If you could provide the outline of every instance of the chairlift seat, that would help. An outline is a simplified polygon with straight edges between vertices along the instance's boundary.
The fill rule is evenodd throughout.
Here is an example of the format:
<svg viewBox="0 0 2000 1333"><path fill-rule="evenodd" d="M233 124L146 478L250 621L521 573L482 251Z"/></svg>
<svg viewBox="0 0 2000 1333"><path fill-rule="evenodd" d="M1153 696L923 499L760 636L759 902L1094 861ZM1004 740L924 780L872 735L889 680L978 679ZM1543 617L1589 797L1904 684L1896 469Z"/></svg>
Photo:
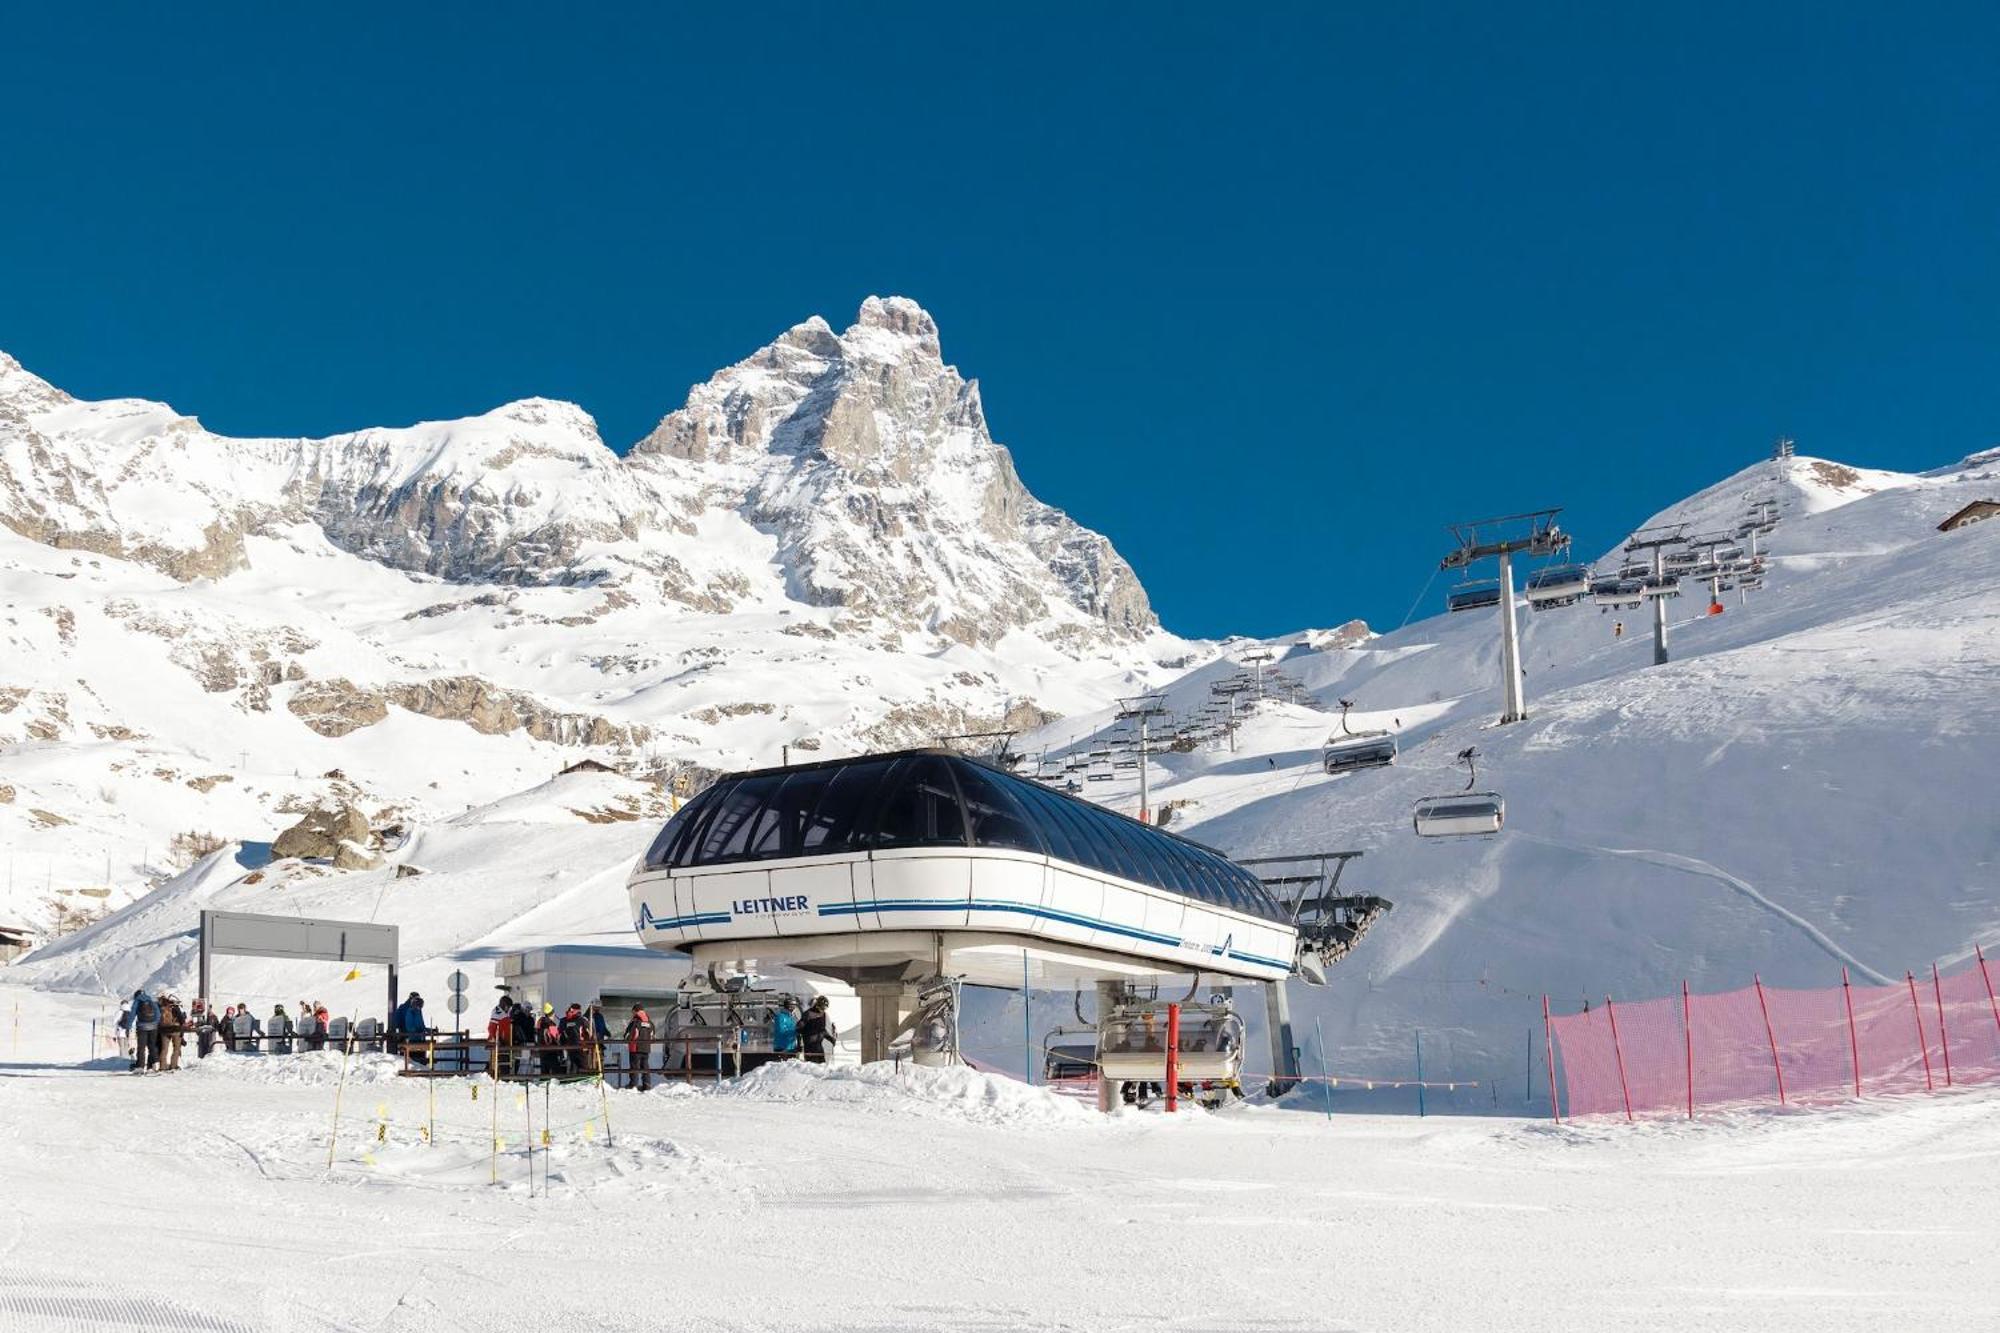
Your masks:
<svg viewBox="0 0 2000 1333"><path fill-rule="evenodd" d="M1451 795L1427 798L1417 802L1413 810L1413 827L1416 834L1425 837L1484 836L1499 832L1504 822L1504 799L1496 792L1464 792Z"/></svg>
<svg viewBox="0 0 2000 1333"><path fill-rule="evenodd" d="M1500 601L1500 590L1497 582L1476 582L1464 584L1450 591L1447 597L1447 612L1457 612L1496 607Z"/></svg>
<svg viewBox="0 0 2000 1333"><path fill-rule="evenodd" d="M1332 775L1391 765L1397 756L1397 743L1393 733L1383 730L1357 733L1336 738L1328 744L1323 755L1323 766L1326 773Z"/></svg>

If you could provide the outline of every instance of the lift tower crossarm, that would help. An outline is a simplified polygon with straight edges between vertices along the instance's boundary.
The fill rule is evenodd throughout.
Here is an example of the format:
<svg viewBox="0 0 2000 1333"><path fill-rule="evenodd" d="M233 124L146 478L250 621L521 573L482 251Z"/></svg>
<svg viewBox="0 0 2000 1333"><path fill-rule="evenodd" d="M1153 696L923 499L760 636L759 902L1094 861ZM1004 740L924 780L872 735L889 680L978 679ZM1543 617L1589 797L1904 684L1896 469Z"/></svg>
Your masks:
<svg viewBox="0 0 2000 1333"><path fill-rule="evenodd" d="M1555 523L1560 507L1447 525L1458 546L1440 561L1440 570L1462 569L1490 556L1498 558L1500 591L1499 606L1502 637L1503 712L1500 721L1505 724L1523 720L1527 716L1519 662L1518 626L1515 613L1512 556L1522 553L1541 557L1568 551L1572 538Z"/></svg>

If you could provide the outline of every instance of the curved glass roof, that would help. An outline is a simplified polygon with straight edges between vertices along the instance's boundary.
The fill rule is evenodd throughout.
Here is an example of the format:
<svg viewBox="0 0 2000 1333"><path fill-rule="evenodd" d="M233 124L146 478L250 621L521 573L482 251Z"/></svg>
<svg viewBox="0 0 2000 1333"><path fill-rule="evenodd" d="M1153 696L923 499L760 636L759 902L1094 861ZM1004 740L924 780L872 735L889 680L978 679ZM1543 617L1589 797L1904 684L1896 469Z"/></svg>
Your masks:
<svg viewBox="0 0 2000 1333"><path fill-rule="evenodd" d="M725 776L690 801L668 822L645 855L646 869L695 867L909 847L985 847L1029 851L1257 917L1288 924L1291 918L1253 874L1214 851L1127 817L959 755L924 751L868 756Z"/></svg>

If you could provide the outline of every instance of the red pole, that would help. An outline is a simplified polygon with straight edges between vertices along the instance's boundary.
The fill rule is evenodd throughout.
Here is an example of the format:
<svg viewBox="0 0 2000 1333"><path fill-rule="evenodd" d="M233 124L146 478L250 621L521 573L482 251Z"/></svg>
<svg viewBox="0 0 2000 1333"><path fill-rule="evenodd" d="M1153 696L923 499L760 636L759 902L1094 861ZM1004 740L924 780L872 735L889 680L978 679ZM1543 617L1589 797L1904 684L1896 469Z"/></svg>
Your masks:
<svg viewBox="0 0 2000 1333"><path fill-rule="evenodd" d="M1989 1004L1992 1010L1996 1024L1996 1028L2000 1028L2000 1001L1996 1001L1993 984L1980 946L1975 945L1975 951L1984 982L1989 995Z"/></svg>
<svg viewBox="0 0 2000 1333"><path fill-rule="evenodd" d="M1919 1048L1926 1076L1927 1091L1934 1091L1934 1086L1930 1062L1928 1056L1927 1041L1921 1025L1921 1011L1915 988L1913 973L1906 970L1906 978L1915 1018Z"/></svg>
<svg viewBox="0 0 2000 1333"><path fill-rule="evenodd" d="M1850 1042L1853 1065L1854 1088L1857 1099L1861 1096L1861 1076L1858 1053L1858 1044L1851 995L1851 988L1847 966L1843 966L1843 990L1850 1033Z"/></svg>
<svg viewBox="0 0 2000 1333"><path fill-rule="evenodd" d="M1753 982L1757 992L1771 1050L1776 1078L1778 1093L1781 1107L1786 1106L1786 1097L1780 1060L1773 1027L1770 1019L1766 997L1762 989L1760 977L1753 973Z"/></svg>
<svg viewBox="0 0 2000 1333"><path fill-rule="evenodd" d="M1178 1003L1169 1003L1167 1013L1166 1038L1166 1065L1165 1111L1173 1114L1177 1110L1178 1066L1178 1049L1180 1033L1180 1007Z"/></svg>
<svg viewBox="0 0 2000 1333"><path fill-rule="evenodd" d="M1694 1096L1693 1091L1692 1040L1691 1029L1691 1011L1688 982L1684 978L1683 985L1683 1007L1687 1100L1687 1115L1690 1121L1693 1117Z"/></svg>
<svg viewBox="0 0 2000 1333"><path fill-rule="evenodd" d="M1554 1072L1552 1039L1548 997L1545 993L1542 998L1545 1038L1545 1064L1548 1076L1550 1090L1552 1117L1556 1123L1561 1124L1560 1109ZM2000 1021L2000 1010L1996 1010L1996 1018Z"/></svg>
<svg viewBox="0 0 2000 1333"><path fill-rule="evenodd" d="M1611 997L1606 996L1606 1010L1614 1043L1614 1049L1626 1114L1629 1122L1633 1119L1625 1068Z"/></svg>
<svg viewBox="0 0 2000 1333"><path fill-rule="evenodd" d="M1941 982L1937 966L1934 960L1932 967L1935 998L1947 1086L1953 1086L1953 1077L1949 1051L1948 1033L1942 1001Z"/></svg>

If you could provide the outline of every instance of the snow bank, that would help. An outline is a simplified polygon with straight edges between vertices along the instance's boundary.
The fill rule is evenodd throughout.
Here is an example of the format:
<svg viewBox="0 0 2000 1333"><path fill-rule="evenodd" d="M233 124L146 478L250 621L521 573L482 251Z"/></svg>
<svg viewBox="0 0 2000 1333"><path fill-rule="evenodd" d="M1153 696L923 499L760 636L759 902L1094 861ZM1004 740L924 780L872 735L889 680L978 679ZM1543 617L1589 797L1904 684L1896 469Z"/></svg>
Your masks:
<svg viewBox="0 0 2000 1333"><path fill-rule="evenodd" d="M882 1062L858 1066L821 1066L794 1061L763 1065L740 1079L705 1089L719 1098L771 1103L833 1103L888 1116L920 1116L1011 1128L1071 1126L1099 1122L1095 1111L1047 1089L967 1068L931 1068ZM667 1084L661 1091L672 1095L701 1095L702 1085Z"/></svg>

